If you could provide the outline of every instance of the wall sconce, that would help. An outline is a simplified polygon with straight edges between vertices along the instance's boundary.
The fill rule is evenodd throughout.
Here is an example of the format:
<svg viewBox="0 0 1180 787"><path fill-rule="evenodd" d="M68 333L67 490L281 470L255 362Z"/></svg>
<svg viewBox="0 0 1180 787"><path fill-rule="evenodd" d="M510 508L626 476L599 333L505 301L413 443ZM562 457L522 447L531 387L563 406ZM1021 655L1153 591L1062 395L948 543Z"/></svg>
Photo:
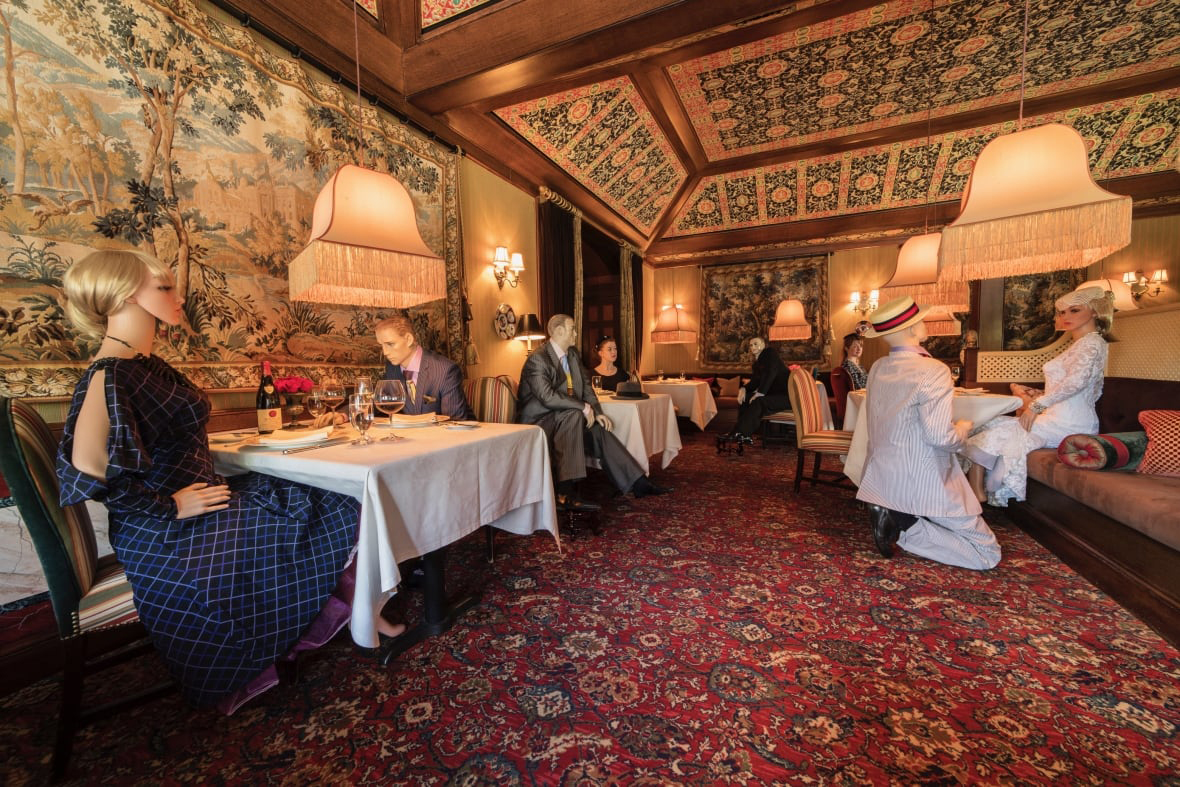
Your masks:
<svg viewBox="0 0 1180 787"><path fill-rule="evenodd" d="M498 285L501 290L506 282L513 288L518 287L520 274L524 271L523 257L521 253L512 253L510 256L507 247L499 246L495 248L492 262L493 272Z"/></svg>
<svg viewBox="0 0 1180 787"><path fill-rule="evenodd" d="M526 313L523 317L517 320L515 328L515 339L525 341L527 346L527 354L531 354L533 350L532 342L546 339L547 335L542 328L536 313Z"/></svg>
<svg viewBox="0 0 1180 787"><path fill-rule="evenodd" d="M1137 301L1146 294L1150 297L1156 297L1161 293L1163 284L1168 282L1168 275L1166 269L1161 268L1154 271L1149 279L1140 271L1129 271L1123 274L1123 282L1129 286L1133 300Z"/></svg>
<svg viewBox="0 0 1180 787"><path fill-rule="evenodd" d="M876 310L879 305L879 290L873 289L868 294L866 299L861 292L855 291L851 293L849 307L854 311L858 312L863 315Z"/></svg>

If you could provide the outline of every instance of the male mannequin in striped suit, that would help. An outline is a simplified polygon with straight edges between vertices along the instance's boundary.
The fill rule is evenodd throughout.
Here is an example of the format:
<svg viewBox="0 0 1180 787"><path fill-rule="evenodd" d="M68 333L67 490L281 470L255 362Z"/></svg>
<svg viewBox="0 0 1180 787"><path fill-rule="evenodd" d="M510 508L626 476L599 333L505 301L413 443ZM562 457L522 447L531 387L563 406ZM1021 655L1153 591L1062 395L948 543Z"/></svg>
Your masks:
<svg viewBox="0 0 1180 787"><path fill-rule="evenodd" d="M406 383L408 397L403 413L414 415L433 412L445 415L452 419L474 420L474 414L462 391L462 376L457 364L444 356L425 350L418 342L411 322L408 317L398 316L381 321L374 329L386 361L385 379L400 380Z"/></svg>
<svg viewBox="0 0 1180 787"><path fill-rule="evenodd" d="M911 553L944 563L980 571L998 565L1001 554L996 538L981 515L981 506L955 458L972 426L971 421L952 422L951 409L953 384L948 366L930 357L920 343L928 336L922 319L928 309L920 309L909 296L882 305L870 318L872 325L865 337L882 337L890 344L890 354L871 365L866 388L868 443L864 472L856 498L870 504L874 541L884 557L892 557L894 543Z"/></svg>

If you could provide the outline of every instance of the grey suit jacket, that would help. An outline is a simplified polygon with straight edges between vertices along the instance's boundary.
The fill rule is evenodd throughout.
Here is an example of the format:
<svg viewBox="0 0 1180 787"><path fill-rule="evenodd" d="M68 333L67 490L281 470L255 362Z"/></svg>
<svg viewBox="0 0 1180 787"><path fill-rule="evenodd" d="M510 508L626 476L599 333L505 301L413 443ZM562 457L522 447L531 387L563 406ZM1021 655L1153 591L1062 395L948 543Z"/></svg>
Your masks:
<svg viewBox="0 0 1180 787"><path fill-rule="evenodd" d="M433 412L442 414L458 420L474 420L474 414L462 390L462 376L458 366L448 358L424 349L415 383L415 396L407 401L404 412L413 415ZM390 364L387 360L385 379L406 381L401 367Z"/></svg>
<svg viewBox="0 0 1180 787"><path fill-rule="evenodd" d="M573 382L573 395L567 394L566 377L552 342L547 340L527 359L522 370L518 396L518 420L522 423L535 423L547 413L559 410L582 410L585 403L589 403L596 414L602 414L602 408L593 390L579 356L574 347L568 350L570 371Z"/></svg>

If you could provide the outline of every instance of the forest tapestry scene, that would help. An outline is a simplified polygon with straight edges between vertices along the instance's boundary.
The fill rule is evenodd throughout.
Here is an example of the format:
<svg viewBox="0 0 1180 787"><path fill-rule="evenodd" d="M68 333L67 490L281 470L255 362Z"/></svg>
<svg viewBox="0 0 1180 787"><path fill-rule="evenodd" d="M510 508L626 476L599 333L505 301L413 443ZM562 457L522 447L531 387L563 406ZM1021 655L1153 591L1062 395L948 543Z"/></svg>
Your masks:
<svg viewBox="0 0 1180 787"><path fill-rule="evenodd" d="M699 336L701 361L707 369L730 370L748 370L752 359L748 355L748 340L755 336L767 338L769 328L774 322L778 305L785 299L797 299L802 302L805 316L811 325L810 339L770 342L786 363L822 361L829 326L827 311L827 256L811 256L761 263L712 267L703 269L701 330Z"/></svg>
<svg viewBox="0 0 1180 787"><path fill-rule="evenodd" d="M171 330L155 347L165 360L192 362L183 368L197 384L207 388L253 387L257 373L252 363L265 357L284 365L373 365L381 361L371 326L392 311L288 301L286 265L307 243L313 204L322 184L342 164L355 163L393 175L411 192L423 241L447 262L448 297L410 310L424 345L461 358L460 259L457 156L366 104L358 125L356 97L269 44L211 6L180 0L0 0L4 82L0 86L0 136L5 144L0 164L0 394L67 396L98 342L74 336L62 312L61 276L71 263L97 248L135 248L169 263L185 300L186 326Z"/></svg>
<svg viewBox="0 0 1180 787"><path fill-rule="evenodd" d="M1054 325L1055 313L1055 300L1072 291L1085 280L1085 269L1075 269L1047 273L1005 277L1003 287L1003 350L1031 350L1043 347L1051 343L1057 335Z"/></svg>

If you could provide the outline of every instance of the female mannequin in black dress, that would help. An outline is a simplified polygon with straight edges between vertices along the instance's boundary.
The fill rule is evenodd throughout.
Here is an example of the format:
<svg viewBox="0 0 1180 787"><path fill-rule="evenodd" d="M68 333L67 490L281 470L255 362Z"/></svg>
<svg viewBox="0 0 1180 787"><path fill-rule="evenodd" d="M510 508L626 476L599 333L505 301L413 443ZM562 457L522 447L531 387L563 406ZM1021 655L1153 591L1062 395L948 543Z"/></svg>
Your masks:
<svg viewBox="0 0 1180 787"><path fill-rule="evenodd" d="M602 336L596 344L596 352L599 357L599 363L594 369L594 374L601 376L601 389L615 391L619 382L625 382L630 379L630 375L616 366L618 354L617 344L611 336Z"/></svg>

